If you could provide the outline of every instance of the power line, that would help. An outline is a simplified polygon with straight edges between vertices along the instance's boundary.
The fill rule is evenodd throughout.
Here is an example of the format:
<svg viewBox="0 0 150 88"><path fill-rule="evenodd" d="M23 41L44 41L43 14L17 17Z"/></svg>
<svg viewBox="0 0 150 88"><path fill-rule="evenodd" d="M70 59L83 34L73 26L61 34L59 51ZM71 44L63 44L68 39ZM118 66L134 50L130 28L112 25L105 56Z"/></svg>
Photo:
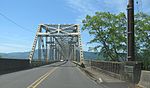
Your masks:
<svg viewBox="0 0 150 88"><path fill-rule="evenodd" d="M24 27L12 20L8 17L0 12L0 15L7 20L19 27L25 31L31 32L34 33L33 31L29 30L28 29Z"/></svg>

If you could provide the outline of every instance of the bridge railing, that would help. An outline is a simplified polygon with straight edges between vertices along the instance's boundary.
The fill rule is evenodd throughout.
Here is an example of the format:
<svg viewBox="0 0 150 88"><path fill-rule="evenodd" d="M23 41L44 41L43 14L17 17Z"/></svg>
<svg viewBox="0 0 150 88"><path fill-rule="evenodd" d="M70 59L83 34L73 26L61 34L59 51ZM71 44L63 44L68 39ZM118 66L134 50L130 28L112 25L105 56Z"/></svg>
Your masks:
<svg viewBox="0 0 150 88"><path fill-rule="evenodd" d="M0 58L0 76L2 74L9 73L22 70L27 69L33 68L36 67L45 65L50 64L57 62L59 61L51 61L47 62L45 61L41 61L35 60L31 62L33 63L30 63L29 59L16 59L4 58Z"/></svg>
<svg viewBox="0 0 150 88"><path fill-rule="evenodd" d="M91 61L91 65L99 68L104 70L118 74L122 74L121 73L123 69L123 63L119 62L111 62L101 61L103 62L99 61Z"/></svg>
<svg viewBox="0 0 150 88"><path fill-rule="evenodd" d="M112 76L119 79L127 81L131 81L135 83L138 83L140 79L141 69L141 63L139 62L130 62L132 61L128 62L130 61L126 62L119 62L107 61L91 60L84 60L85 66L89 66L93 68L94 69L95 69L107 74L108 75Z"/></svg>
<svg viewBox="0 0 150 88"><path fill-rule="evenodd" d="M0 74L8 73L11 72L18 71L24 69L28 69L30 66L29 60L25 59L14 59L4 58L0 58Z"/></svg>

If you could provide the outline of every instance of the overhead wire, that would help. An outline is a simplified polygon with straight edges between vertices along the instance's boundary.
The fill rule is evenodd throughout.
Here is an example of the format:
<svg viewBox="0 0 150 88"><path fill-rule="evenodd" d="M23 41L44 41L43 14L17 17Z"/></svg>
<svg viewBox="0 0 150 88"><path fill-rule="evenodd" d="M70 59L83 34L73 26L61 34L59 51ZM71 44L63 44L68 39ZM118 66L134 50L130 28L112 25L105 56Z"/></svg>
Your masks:
<svg viewBox="0 0 150 88"><path fill-rule="evenodd" d="M0 15L5 19L14 24L23 30L26 31L34 33L35 32L28 29L17 23L11 19L7 16L0 12Z"/></svg>
<svg viewBox="0 0 150 88"><path fill-rule="evenodd" d="M25 31L29 32L34 33L34 31L32 31L17 23L7 16L0 12L0 16L1 16L5 19L14 24L20 28L24 31ZM16 48L25 47L23 46L17 46L5 44L1 44L1 46L6 47ZM8 39L10 40L14 40L14 38L9 39L11 38ZM21 44L20 43L20 45L21 45Z"/></svg>

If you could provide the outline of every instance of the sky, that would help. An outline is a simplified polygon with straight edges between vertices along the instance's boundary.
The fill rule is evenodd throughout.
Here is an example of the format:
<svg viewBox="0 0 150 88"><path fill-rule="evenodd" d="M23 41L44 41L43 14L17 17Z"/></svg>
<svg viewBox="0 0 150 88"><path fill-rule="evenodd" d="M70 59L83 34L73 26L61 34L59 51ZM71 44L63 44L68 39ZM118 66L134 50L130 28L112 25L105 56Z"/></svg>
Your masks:
<svg viewBox="0 0 150 88"><path fill-rule="evenodd" d="M33 42L36 32L38 25L46 23L47 24L80 24L82 28L82 21L85 17L88 14L93 16L96 11L109 12L117 14L120 12L125 12L126 14L126 7L128 0L0 0L0 53L21 52L30 51L32 47ZM135 12L142 11L148 14L150 14L150 10L149 3L150 5L150 0L135 0ZM86 51L89 49L87 48L95 45L93 44L87 44L87 42L93 37L89 35L87 31L83 31L81 34L82 42L83 46L83 50ZM136 4L136 1L140 1L141 3Z"/></svg>

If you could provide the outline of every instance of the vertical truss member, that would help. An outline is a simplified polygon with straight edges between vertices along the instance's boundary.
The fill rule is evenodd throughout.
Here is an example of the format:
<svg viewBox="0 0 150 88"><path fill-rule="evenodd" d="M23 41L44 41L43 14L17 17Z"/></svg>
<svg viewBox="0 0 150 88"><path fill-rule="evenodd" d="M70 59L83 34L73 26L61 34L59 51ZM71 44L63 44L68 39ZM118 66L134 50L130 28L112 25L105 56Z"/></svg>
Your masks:
<svg viewBox="0 0 150 88"><path fill-rule="evenodd" d="M35 49L38 49L38 58L37 60L40 61L48 63L50 61L68 60L74 60L80 62L82 65L84 62L82 47L81 38L79 25L77 24L44 24L40 24L37 31L33 44L32 49L30 53L29 58L30 62L32 63L33 60L35 60L37 59L33 59L35 51ZM38 46L37 44L38 41Z"/></svg>

